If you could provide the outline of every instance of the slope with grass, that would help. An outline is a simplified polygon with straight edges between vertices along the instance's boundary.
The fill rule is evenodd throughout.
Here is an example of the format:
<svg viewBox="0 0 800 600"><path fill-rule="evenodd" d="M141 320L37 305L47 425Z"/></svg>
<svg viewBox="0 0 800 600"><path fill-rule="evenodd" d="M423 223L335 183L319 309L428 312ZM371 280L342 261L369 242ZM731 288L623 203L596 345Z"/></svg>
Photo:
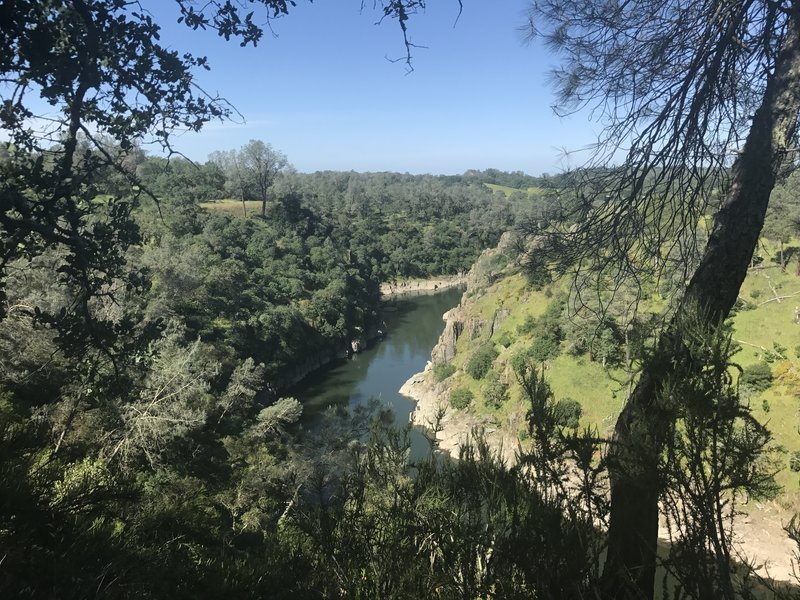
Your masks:
<svg viewBox="0 0 800 600"><path fill-rule="evenodd" d="M426 371L414 377L404 391L423 400L418 407L417 423L429 422L440 404L448 407L441 436L448 439L452 448L476 423L486 427L506 444L527 439L526 406L512 365L521 354L540 360L556 399L575 399L581 404L580 427L595 427L601 435L609 435L626 396L635 365L627 366L624 344L617 329L604 346L601 339L587 351L581 319L569 318L563 301L569 284L563 279L541 288L531 284L513 260L513 250L507 236L497 248L484 253L468 275L468 288L459 307L446 314L445 331ZM740 377L741 391L752 407L754 415L770 429L777 444L783 448L777 480L785 490L780 502L786 508L800 508L800 476L789 468L791 456L800 450L800 293L800 281L794 261L782 270L777 261L777 245L765 240L758 258L743 286L739 306L731 320L732 336L739 347L733 377ZM666 302L654 292L641 304L642 323L655 323ZM482 372L470 374L470 364L487 347L494 350ZM497 380L508 386L505 401L486 400ZM761 369L773 378L765 384L750 384L749 375ZM454 389L462 406L466 397L472 397L466 408L455 408L447 401ZM558 327L561 331L548 341L548 327Z"/></svg>

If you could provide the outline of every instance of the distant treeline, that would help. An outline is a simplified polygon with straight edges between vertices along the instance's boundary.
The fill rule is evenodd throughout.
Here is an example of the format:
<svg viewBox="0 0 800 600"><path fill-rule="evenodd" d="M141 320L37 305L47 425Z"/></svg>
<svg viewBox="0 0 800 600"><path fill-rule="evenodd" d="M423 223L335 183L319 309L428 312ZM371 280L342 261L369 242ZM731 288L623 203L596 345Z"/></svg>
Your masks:
<svg viewBox="0 0 800 600"><path fill-rule="evenodd" d="M288 171L277 176L269 191L269 222L274 218L280 222L309 218L324 229L315 233L337 244L365 263L371 276L379 281L452 274L468 269L482 250L497 243L501 234L513 227L519 216L543 211L547 203L543 196L526 192L527 187L541 185L543 180L518 173L507 174L493 170L483 172L471 171L459 176L439 176L390 173L320 172L305 174ZM161 212L173 233L198 232L187 220L198 220L197 203L223 199L259 200L255 186L242 186L213 160L198 166L183 160L148 158L135 168L143 182L169 209ZM526 185L519 192L509 195L491 190L484 183Z"/></svg>

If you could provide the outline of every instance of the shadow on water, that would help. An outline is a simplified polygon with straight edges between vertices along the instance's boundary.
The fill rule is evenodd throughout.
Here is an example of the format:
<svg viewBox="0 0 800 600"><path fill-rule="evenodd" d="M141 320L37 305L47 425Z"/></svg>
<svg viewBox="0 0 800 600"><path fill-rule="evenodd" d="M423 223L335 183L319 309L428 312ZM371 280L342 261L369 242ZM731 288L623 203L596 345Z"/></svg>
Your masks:
<svg viewBox="0 0 800 600"><path fill-rule="evenodd" d="M442 292L394 297L387 302L383 316L388 332L384 339L373 341L368 349L350 359L341 359L311 374L284 395L295 397L304 404L304 421L311 427L325 409L331 406L354 407L375 398L383 405L392 409L397 423L401 425L407 422L415 403L398 393L399 388L414 374L423 370L444 327L442 314L457 305L463 292L463 288L452 288ZM416 453L425 443L419 432L412 432L412 453Z"/></svg>

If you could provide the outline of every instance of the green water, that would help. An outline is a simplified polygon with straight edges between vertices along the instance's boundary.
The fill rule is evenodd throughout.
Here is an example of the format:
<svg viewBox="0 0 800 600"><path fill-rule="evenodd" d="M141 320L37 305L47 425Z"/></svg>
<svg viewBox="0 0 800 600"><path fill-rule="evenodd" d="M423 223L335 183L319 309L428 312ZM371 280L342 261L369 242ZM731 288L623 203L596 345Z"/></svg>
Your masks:
<svg viewBox="0 0 800 600"><path fill-rule="evenodd" d="M452 288L435 294L396 297L389 304L397 309L383 314L389 332L383 340L373 342L367 350L348 360L341 360L308 376L288 394L303 402L305 415L317 414L330 405L354 406L375 398L393 410L398 424L407 424L414 402L398 393L399 388L414 374L423 370L444 327L442 314L457 305L463 292L463 288ZM412 436L412 444L417 447L421 438Z"/></svg>

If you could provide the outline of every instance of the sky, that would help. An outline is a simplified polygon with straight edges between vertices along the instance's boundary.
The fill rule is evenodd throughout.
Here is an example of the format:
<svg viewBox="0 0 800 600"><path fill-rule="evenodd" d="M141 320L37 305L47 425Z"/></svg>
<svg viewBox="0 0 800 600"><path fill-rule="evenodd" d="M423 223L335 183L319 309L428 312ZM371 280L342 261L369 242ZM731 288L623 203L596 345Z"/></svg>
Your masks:
<svg viewBox="0 0 800 600"><path fill-rule="evenodd" d="M401 33L395 20L376 25L379 15L368 0L362 12L360 0L318 0L312 4L299 2L288 16L271 22L275 36L267 35L255 48L221 40L213 32L192 31L176 22L179 15L173 2L142 0L162 28L162 43L175 50L208 56L212 70L199 73L198 82L207 92L224 96L242 115L240 122L210 123L199 133L183 133L175 139L177 149L193 160L204 162L211 151L237 149L251 139L261 139L284 153L299 171L340 170L457 174L470 169L495 168L532 174L555 173L581 164L586 155L563 152L580 150L595 139L598 127L583 114L560 118L553 113L554 92L548 83L548 73L559 60L538 42L526 43L519 28L525 21L526 0L499 0L490 4L466 0L460 17L457 0L435 0L409 22L411 42L423 47L413 50L413 73L401 62L390 61L405 56Z"/></svg>

